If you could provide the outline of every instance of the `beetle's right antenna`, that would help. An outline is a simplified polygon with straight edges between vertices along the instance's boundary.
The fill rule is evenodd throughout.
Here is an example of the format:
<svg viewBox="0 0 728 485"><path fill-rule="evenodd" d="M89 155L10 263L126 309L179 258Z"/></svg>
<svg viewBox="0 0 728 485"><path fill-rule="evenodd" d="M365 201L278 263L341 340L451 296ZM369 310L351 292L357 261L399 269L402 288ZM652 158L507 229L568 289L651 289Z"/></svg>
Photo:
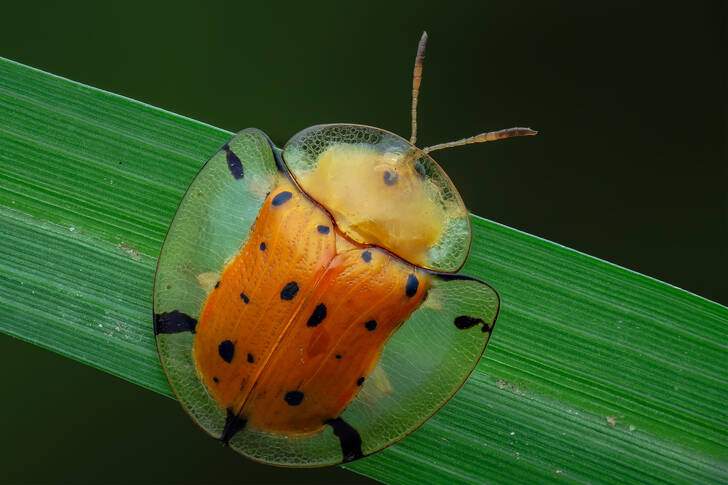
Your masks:
<svg viewBox="0 0 728 485"><path fill-rule="evenodd" d="M417 137L417 109L419 90L421 82L423 63L425 55L425 49L428 37L426 31L423 33L419 42L414 68L413 79L412 99L411 120L411 131L410 144L415 145Z"/></svg>

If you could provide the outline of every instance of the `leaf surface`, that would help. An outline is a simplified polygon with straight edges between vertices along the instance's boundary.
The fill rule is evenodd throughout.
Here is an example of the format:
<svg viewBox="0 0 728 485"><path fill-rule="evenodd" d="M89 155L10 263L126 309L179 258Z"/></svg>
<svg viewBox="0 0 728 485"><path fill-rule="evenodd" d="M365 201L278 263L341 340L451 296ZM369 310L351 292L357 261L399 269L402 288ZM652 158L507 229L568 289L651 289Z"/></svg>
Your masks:
<svg viewBox="0 0 728 485"><path fill-rule="evenodd" d="M405 440L376 455L346 466L353 471L390 483L488 482L501 483L545 481L609 483L622 482L728 482L728 374L725 363L728 347L728 309L680 289L558 245L472 215L474 245L463 272L489 282L501 293L502 311L487 352L467 383L440 412ZM0 305L0 331L54 351L167 396L172 396L157 357L151 323L151 299L156 257L179 200L200 166L231 136L229 132L125 98L67 80L0 58Z"/></svg>

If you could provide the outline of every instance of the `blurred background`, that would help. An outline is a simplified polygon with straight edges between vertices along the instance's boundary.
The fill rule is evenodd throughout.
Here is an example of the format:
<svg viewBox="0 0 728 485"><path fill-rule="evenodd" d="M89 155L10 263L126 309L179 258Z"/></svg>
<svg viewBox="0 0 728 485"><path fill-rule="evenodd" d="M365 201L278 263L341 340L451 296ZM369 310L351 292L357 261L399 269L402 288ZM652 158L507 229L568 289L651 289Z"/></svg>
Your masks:
<svg viewBox="0 0 728 485"><path fill-rule="evenodd" d="M0 56L234 131L250 126L262 128L280 145L302 128L323 122L356 122L385 128L408 138L412 66L420 33L426 28L430 36L419 107L420 147L502 128L524 125L539 130L538 136L435 152L472 212L659 279L728 305L728 227L726 134L726 3L697 1L670 6L657 2L518 2L482 1L470 2L281 2L76 2L5 4L0 19ZM278 469L250 463L200 432L174 401L25 343L0 335L3 390L0 482L12 483L122 483L367 482L363 478L339 468L306 471Z"/></svg>

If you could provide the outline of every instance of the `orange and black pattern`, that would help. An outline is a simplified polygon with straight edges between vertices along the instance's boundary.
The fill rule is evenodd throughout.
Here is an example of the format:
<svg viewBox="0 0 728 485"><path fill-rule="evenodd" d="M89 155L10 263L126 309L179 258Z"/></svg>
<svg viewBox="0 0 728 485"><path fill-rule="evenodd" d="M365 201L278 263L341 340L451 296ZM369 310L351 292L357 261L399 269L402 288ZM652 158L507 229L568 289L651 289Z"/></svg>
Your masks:
<svg viewBox="0 0 728 485"><path fill-rule="evenodd" d="M341 433L349 432L338 417L355 397L378 361L382 349L391 335L423 301L430 284L428 274L378 248L358 246L345 241L327 213L309 200L287 180L269 194L245 244L223 270L218 282L207 298L195 328L194 358L201 378L211 394L228 415L232 426L246 426L263 431L301 437L317 433L328 423Z"/></svg>

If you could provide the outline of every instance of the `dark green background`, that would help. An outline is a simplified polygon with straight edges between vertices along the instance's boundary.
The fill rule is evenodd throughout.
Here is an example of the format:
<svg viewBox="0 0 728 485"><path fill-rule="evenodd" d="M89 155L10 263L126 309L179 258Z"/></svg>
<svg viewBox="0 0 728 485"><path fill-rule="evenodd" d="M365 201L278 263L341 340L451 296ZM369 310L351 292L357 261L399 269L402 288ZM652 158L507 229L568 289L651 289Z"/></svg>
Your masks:
<svg viewBox="0 0 728 485"><path fill-rule="evenodd" d="M401 6L396 2L258 3L178 2L161 5L148 2L3 5L0 21L0 55L66 77L158 106L230 130L258 126L280 144L300 129L313 124L338 121L371 124L408 136L412 60L422 28L431 33L420 102L420 144L428 145L518 124L540 130L538 136L435 153L473 212L660 279L723 303L728 303L726 181L726 8L722 2L648 3L562 2L552 6L541 2L419 2ZM311 471L285 470L256 465L219 446L194 426L175 402L27 344L2 336L0 340L3 386L0 482L351 482L362 478L338 468Z"/></svg>

